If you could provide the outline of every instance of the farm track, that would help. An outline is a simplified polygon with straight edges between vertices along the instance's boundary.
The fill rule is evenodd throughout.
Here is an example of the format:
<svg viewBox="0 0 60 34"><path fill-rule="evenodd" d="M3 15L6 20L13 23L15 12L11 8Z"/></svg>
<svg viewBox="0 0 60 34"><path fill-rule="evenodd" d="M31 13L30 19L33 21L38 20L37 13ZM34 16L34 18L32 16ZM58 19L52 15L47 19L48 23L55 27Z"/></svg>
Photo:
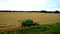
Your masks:
<svg viewBox="0 0 60 34"><path fill-rule="evenodd" d="M33 26L29 27L25 27L17 26L5 26L7 27L0 28L0 31L4 32L5 31L11 31L19 29L30 28Z"/></svg>
<svg viewBox="0 0 60 34"><path fill-rule="evenodd" d="M6 26L2 28L0 28L0 31L6 31L13 30L19 27L17 26Z"/></svg>

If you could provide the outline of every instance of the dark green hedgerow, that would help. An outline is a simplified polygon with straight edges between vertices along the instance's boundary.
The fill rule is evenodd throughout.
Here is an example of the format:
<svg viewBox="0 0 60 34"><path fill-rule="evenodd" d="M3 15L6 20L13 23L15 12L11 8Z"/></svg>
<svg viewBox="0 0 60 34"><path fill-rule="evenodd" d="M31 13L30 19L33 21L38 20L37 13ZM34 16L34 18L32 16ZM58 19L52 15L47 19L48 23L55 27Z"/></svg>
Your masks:
<svg viewBox="0 0 60 34"><path fill-rule="evenodd" d="M48 24L37 26L35 26L27 28L17 30L5 32L0 32L0 34L60 34L60 23L55 23L57 24Z"/></svg>

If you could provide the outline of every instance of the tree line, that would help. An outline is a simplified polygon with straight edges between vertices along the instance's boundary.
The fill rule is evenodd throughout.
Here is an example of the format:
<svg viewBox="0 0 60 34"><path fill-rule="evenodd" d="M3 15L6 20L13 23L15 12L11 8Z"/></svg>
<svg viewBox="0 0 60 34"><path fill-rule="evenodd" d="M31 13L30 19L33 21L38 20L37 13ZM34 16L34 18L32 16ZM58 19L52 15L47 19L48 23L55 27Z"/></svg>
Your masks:
<svg viewBox="0 0 60 34"><path fill-rule="evenodd" d="M0 10L0 12L36 12L47 13L60 13L60 11L56 10L57 11L48 11L44 10L38 11L17 11L5 10Z"/></svg>

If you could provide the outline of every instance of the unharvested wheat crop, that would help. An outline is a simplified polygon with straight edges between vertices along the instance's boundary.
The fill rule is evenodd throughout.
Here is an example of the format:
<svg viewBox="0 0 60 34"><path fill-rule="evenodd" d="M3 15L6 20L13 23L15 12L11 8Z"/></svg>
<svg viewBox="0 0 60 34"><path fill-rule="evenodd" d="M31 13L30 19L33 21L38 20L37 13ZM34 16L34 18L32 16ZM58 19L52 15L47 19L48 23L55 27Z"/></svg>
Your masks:
<svg viewBox="0 0 60 34"><path fill-rule="evenodd" d="M52 13L42 13L30 12L31 13L27 12L0 12L0 26L4 25L8 26L6 25L18 25L19 23L17 22L25 19L29 19L28 18L35 20L33 21L36 22L40 24L48 24L53 23L60 22L60 14Z"/></svg>

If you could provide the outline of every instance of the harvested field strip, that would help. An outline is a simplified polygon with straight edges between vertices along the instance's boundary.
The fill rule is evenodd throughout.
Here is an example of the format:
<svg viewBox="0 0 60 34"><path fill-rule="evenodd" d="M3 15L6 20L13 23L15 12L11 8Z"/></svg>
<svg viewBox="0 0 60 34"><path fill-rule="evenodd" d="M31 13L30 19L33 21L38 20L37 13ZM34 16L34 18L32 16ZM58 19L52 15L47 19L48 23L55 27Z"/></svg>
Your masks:
<svg viewBox="0 0 60 34"><path fill-rule="evenodd" d="M38 26L25 28L21 29L20 29L9 31L1 32L0 30L0 34L60 34L60 23L55 23L57 24L47 24Z"/></svg>

